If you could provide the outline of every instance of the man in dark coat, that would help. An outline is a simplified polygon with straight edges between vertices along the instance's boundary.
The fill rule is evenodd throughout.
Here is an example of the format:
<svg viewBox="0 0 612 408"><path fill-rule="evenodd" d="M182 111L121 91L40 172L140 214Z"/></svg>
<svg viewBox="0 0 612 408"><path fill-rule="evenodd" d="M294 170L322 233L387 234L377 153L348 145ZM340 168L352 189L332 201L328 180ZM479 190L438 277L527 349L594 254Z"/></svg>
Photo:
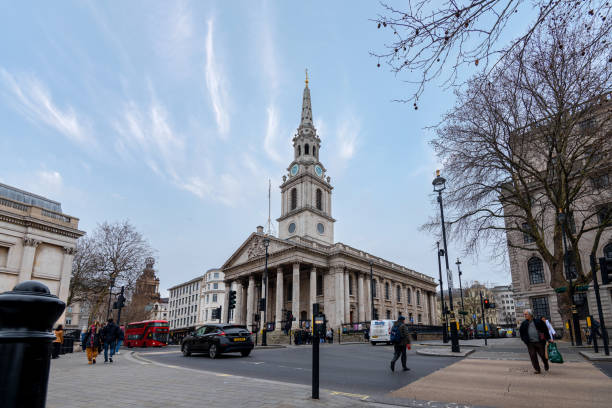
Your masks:
<svg viewBox="0 0 612 408"><path fill-rule="evenodd" d="M399 341L394 342L394 355L391 361L390 367L393 372L395 368L395 363L401 356L401 360L403 371L408 371L407 362L406 349L411 342L410 339L409 329L405 324L405 317L400 315L397 321L395 321L392 330L396 329L399 333Z"/></svg>
<svg viewBox="0 0 612 408"><path fill-rule="evenodd" d="M545 350L547 342L550 338L548 329L544 322L539 319L534 319L533 313L529 308L524 311L525 320L522 323L519 330L521 339L527 346L531 361L536 374L540 374L540 367L538 359L538 354L543 361L545 370L548 371L549 367L548 359L546 357Z"/></svg>
<svg viewBox="0 0 612 408"><path fill-rule="evenodd" d="M116 344L117 339L120 337L120 331L119 327L115 324L112 318L109 318L106 326L102 329L100 335L102 343L103 341L105 363L110 361L112 364L113 360L113 355L115 354ZM110 348L110 360L108 354Z"/></svg>

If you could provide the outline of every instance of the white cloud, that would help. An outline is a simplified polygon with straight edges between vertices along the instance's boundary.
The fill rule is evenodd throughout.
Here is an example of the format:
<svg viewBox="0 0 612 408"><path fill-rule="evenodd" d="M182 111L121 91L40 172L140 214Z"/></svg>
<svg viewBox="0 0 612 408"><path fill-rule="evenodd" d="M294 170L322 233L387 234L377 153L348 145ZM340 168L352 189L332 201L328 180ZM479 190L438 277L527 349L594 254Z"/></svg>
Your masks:
<svg viewBox="0 0 612 408"><path fill-rule="evenodd" d="M1 67L0 69L0 76L7 99L19 113L34 123L41 123L54 129L72 141L83 144L92 143L93 139L71 106L62 109L55 104L50 93L47 89L36 77L27 75L14 76Z"/></svg>
<svg viewBox="0 0 612 408"><path fill-rule="evenodd" d="M206 40L206 82L207 86L215 114L218 129L222 137L225 137L229 130L230 126L230 122L229 115L227 111L227 94L225 90L225 86L224 79L221 74L217 65L217 61L214 50L213 31L213 20L208 20L208 30Z"/></svg>
<svg viewBox="0 0 612 408"><path fill-rule="evenodd" d="M198 49L198 44L194 33L195 29L191 10L188 4L182 1L160 3L150 15L150 28L154 41L155 51L160 57L163 62L167 64L173 74L182 74L191 73L195 64L193 59Z"/></svg>
<svg viewBox="0 0 612 408"><path fill-rule="evenodd" d="M341 160L348 161L354 156L356 150L357 142L361 126L358 120L353 115L349 115L341 120L336 131L336 132L338 154Z"/></svg>
<svg viewBox="0 0 612 408"><path fill-rule="evenodd" d="M268 157L277 162L281 163L283 160L277 150L277 139L279 123L278 113L276 108L274 105L270 105L267 109L267 123L266 132L264 140L264 148Z"/></svg>

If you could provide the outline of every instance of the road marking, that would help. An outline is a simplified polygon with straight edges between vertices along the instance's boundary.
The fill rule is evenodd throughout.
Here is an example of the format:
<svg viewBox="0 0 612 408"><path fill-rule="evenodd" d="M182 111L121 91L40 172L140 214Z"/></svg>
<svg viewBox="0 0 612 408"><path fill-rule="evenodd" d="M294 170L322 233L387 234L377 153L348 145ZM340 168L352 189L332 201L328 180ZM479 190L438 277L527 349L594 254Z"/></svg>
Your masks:
<svg viewBox="0 0 612 408"><path fill-rule="evenodd" d="M338 395L350 397L355 398L357 398L363 401L369 399L369 396L367 395L356 394L343 392L335 391L334 391L329 392L333 395Z"/></svg>
<svg viewBox="0 0 612 408"><path fill-rule="evenodd" d="M159 355L170 354L181 353L181 351L163 351L159 352L144 352L141 354L146 355Z"/></svg>
<svg viewBox="0 0 612 408"><path fill-rule="evenodd" d="M216 376L223 377L231 377L234 375L226 374L216 374Z"/></svg>

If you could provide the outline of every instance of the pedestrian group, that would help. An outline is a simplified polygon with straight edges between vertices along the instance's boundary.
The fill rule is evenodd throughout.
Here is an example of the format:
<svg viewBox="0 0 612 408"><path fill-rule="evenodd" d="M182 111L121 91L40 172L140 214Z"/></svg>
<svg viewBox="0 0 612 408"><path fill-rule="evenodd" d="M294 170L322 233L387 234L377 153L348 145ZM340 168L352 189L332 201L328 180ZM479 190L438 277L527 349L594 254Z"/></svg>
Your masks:
<svg viewBox="0 0 612 408"><path fill-rule="evenodd" d="M104 350L104 362L113 363L113 356L119 353L119 349L124 339L124 334L120 327L115 324L111 317L105 326L100 329L100 325L97 321L89 327L82 340L82 346L87 354L88 364L96 364L96 358L101 351Z"/></svg>

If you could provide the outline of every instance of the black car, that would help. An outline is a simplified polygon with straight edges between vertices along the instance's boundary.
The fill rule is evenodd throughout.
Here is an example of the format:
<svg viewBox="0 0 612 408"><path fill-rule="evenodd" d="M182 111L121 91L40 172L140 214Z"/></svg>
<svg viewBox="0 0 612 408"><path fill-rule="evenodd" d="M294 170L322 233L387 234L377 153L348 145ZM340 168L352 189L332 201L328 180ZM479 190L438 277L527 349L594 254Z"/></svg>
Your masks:
<svg viewBox="0 0 612 408"><path fill-rule="evenodd" d="M181 343L181 349L184 356L189 356L193 353L207 353L209 357L214 359L222 353L235 352L240 352L243 357L247 357L255 346L250 333L245 326L226 324L210 324L198 328L197 330L184 338Z"/></svg>

